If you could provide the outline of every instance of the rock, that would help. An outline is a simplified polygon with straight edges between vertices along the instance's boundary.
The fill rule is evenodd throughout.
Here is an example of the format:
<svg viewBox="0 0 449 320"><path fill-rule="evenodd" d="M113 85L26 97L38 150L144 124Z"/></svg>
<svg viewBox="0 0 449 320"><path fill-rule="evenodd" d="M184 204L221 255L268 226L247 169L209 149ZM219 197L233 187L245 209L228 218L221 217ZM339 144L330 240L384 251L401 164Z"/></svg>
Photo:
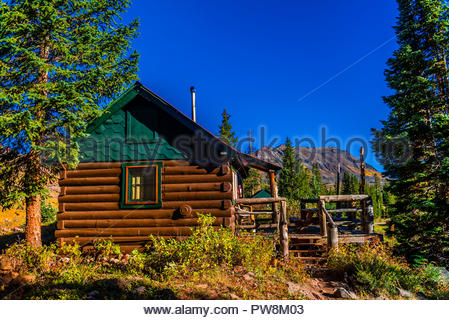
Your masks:
<svg viewBox="0 0 449 320"><path fill-rule="evenodd" d="M295 295L299 293L301 290L301 286L299 284L292 282L288 281L290 282L287 282L288 289L288 293L291 295Z"/></svg>
<svg viewBox="0 0 449 320"><path fill-rule="evenodd" d="M235 266L233 270L235 273L241 273L245 271L245 268L241 266Z"/></svg>
<svg viewBox="0 0 449 320"><path fill-rule="evenodd" d="M350 299L354 299L354 300L358 299L358 298L354 292L349 291L342 287L338 287L334 292L333 295L335 298Z"/></svg>
<svg viewBox="0 0 449 320"><path fill-rule="evenodd" d="M21 283L30 284L30 283L34 283L36 279L35 275L29 274L23 274L19 276L18 279Z"/></svg>
<svg viewBox="0 0 449 320"><path fill-rule="evenodd" d="M398 290L400 296L406 298L410 299L413 298L413 294L410 291L400 288L397 287L396 289Z"/></svg>
<svg viewBox="0 0 449 320"><path fill-rule="evenodd" d="M208 285L206 284L199 284L195 286L198 287L196 288L203 290L207 289Z"/></svg>
<svg viewBox="0 0 449 320"><path fill-rule="evenodd" d="M70 258L66 257L63 257L60 261L63 263L69 263L70 262Z"/></svg>
<svg viewBox="0 0 449 320"><path fill-rule="evenodd" d="M100 293L98 292L100 291L94 290L90 292L89 293L87 298L90 299L96 299Z"/></svg>
<svg viewBox="0 0 449 320"><path fill-rule="evenodd" d="M255 275L253 272L249 272L243 275L243 279L246 281L252 281L254 279Z"/></svg>
<svg viewBox="0 0 449 320"><path fill-rule="evenodd" d="M146 291L146 287L142 286L141 286L137 288L132 291L133 294L136 295L140 295L138 296L144 295Z"/></svg>
<svg viewBox="0 0 449 320"><path fill-rule="evenodd" d="M0 273L0 287L4 287L9 285L9 284L13 282L13 280L17 279L19 275L17 272L10 271L8 272L4 272Z"/></svg>
<svg viewBox="0 0 449 320"><path fill-rule="evenodd" d="M153 298L157 300L173 300L177 299L176 295L171 289L167 289L167 288L165 289L161 289L154 292L154 296Z"/></svg>
<svg viewBox="0 0 449 320"><path fill-rule="evenodd" d="M240 300L242 299L238 296L232 293L230 293L229 296L232 300Z"/></svg>
<svg viewBox="0 0 449 320"><path fill-rule="evenodd" d="M416 299L419 300L429 300L429 298L423 294L419 292L416 294Z"/></svg>
<svg viewBox="0 0 449 320"><path fill-rule="evenodd" d="M445 281L449 281L449 271L447 269L443 267L439 267L438 269L440 270L441 276Z"/></svg>
<svg viewBox="0 0 449 320"><path fill-rule="evenodd" d="M11 261L9 257L3 256L4 257L0 257L0 271L8 271L13 270L13 266Z"/></svg>

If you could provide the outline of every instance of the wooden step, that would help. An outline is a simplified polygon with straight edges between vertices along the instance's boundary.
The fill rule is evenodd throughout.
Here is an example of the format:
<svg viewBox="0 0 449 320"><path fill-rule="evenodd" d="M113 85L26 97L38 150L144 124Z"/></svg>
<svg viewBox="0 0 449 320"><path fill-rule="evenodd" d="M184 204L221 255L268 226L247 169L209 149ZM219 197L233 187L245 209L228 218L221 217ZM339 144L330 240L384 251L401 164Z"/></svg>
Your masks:
<svg viewBox="0 0 449 320"><path fill-rule="evenodd" d="M307 250L293 250L295 249L291 250L290 248L289 252L296 253L325 253L326 251L325 249Z"/></svg>
<svg viewBox="0 0 449 320"><path fill-rule="evenodd" d="M299 256L294 258L297 259L301 261L301 262L308 263L321 263L326 261L326 258L322 257L307 257Z"/></svg>

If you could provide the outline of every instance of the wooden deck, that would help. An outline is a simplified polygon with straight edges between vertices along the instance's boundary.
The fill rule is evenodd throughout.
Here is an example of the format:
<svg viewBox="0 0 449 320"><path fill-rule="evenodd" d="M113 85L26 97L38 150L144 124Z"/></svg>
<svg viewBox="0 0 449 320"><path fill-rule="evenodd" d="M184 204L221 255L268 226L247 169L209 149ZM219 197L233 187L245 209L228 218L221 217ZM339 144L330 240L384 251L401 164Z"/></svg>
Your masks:
<svg viewBox="0 0 449 320"><path fill-rule="evenodd" d="M254 211L252 205L266 205L275 203L280 198L250 199L239 199L238 204L245 206L236 209L236 228L237 234L241 230L260 234L280 240L281 236L283 241L282 249L284 257L288 256L302 260L307 264L323 262L329 249L336 248L340 244L361 244L376 240L383 241L382 235L373 233L373 225L372 206L370 197L366 195L342 195L338 196L323 196L318 199L306 199L301 202L301 210L296 217L291 217L287 223L283 223L282 229L280 221L286 221L284 207L283 211L284 217L280 217L280 213L273 205L271 211L265 207ZM335 209L327 209L326 203L346 203L351 202L351 207L344 208L340 205ZM288 241L288 253L285 252L285 239L287 235ZM354 202L358 202L356 207Z"/></svg>

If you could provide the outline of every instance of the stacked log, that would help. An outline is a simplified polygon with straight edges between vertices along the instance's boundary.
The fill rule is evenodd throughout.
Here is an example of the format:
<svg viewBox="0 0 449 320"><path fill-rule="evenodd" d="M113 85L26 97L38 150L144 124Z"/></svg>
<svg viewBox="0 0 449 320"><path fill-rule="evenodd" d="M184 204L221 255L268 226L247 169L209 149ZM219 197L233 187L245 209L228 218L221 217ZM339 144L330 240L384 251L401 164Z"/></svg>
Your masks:
<svg viewBox="0 0 449 320"><path fill-rule="evenodd" d="M198 224L198 213L203 214L209 213L216 218L214 225L222 225L233 226L232 183L231 171L228 165L211 168L201 168L186 161L168 160L163 162L161 187L162 207L153 209L120 209L121 191L122 163L80 163L76 169L64 171L59 182L61 189L59 200L59 211L57 215L57 223L58 229L55 234L59 242L65 242L76 241L81 244L91 244L94 240L102 238L111 239L115 242L138 247L147 240L150 234L173 237L183 237L191 234L191 227Z"/></svg>

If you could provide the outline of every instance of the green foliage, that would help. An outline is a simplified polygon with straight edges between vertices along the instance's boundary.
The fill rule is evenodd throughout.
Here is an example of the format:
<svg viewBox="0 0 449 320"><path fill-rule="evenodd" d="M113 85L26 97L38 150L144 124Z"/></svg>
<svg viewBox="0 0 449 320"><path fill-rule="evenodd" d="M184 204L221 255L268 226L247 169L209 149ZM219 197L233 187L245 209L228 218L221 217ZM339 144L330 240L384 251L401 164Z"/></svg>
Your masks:
<svg viewBox="0 0 449 320"><path fill-rule="evenodd" d="M256 193L261 190L265 190L269 187L268 186L265 182L263 177L259 170L252 168L250 168L248 173L248 177L244 179L243 178L243 183L244 197L250 197Z"/></svg>
<svg viewBox="0 0 449 320"><path fill-rule="evenodd" d="M345 171L343 176L342 183L342 194L359 194L360 184L358 178L354 175L350 174L349 172Z"/></svg>
<svg viewBox="0 0 449 320"><path fill-rule="evenodd" d="M322 182L321 173L317 163L314 163L312 167L312 173L310 185L311 191L311 197L313 198L317 198L321 195L325 193L325 187Z"/></svg>
<svg viewBox="0 0 449 320"><path fill-rule="evenodd" d="M12 206L21 199L43 193L49 180L55 178L62 162L73 168L78 162L78 147L75 141L84 134L87 122L101 113L101 107L137 79L137 53L131 49L130 43L137 35L138 19L126 24L120 23L120 16L130 4L129 0L112 1L102 0L56 1L44 0L40 1L0 1L0 158L0 206L5 207Z"/></svg>
<svg viewBox="0 0 449 320"><path fill-rule="evenodd" d="M121 255L121 253L119 245L113 243L111 240L100 239L94 242L94 249L93 253L97 258L98 259L104 258L108 258Z"/></svg>
<svg viewBox="0 0 449 320"><path fill-rule="evenodd" d="M391 110L388 120L383 122L382 130L373 130L374 137L373 148L386 170L385 174L392 180L388 189L396 198L390 212L395 229L395 237L398 243L397 251L408 256L420 255L432 261L445 264L449 264L449 176L448 172L449 158L449 89L447 59L449 44L449 9L446 0L417 0L411 1L399 0L399 18L395 28L399 47L388 61L388 68L385 72L386 80L393 91L393 95L383 98Z"/></svg>
<svg viewBox="0 0 449 320"><path fill-rule="evenodd" d="M56 215L58 211L58 209L53 206L45 201L45 200L41 202L41 215L42 223L52 223L56 221Z"/></svg>
<svg viewBox="0 0 449 320"><path fill-rule="evenodd" d="M148 256L147 260L148 266L158 274L169 276L178 274L184 276L190 273L196 273L222 266L230 267L239 266L244 266L252 270L256 268L267 269L271 258L274 254L274 247L272 241L261 236L257 236L249 238L243 237L236 237L231 230L221 227L216 231L212 225L215 218L208 215L199 215L199 226L192 229L193 233L190 237L182 241L177 240L172 238L168 239L151 236L151 243L147 248Z"/></svg>
<svg viewBox="0 0 449 320"><path fill-rule="evenodd" d="M332 250L329 255L328 262L328 267L333 271L342 276L346 273L357 286L361 292L377 295L385 295L389 297L393 297L399 294L398 288L408 290L415 294L421 293L431 298L449 298L449 283L445 282L441 276L441 271L431 264L424 264L417 268L413 268L406 263L403 259L396 257L386 245L379 243L372 244L368 243L360 246L348 245L339 246L338 250Z"/></svg>
<svg viewBox="0 0 449 320"><path fill-rule="evenodd" d="M278 182L279 190L279 194L281 197L285 197L289 199L294 199L298 200L302 198L306 198L310 196L310 171L303 166L301 162L296 160L294 149L289 138L287 136L283 158L283 168L280 172Z"/></svg>
<svg viewBox="0 0 449 320"><path fill-rule="evenodd" d="M20 273L31 273L35 278L34 284L24 287L0 287L0 298L17 299L87 299L90 293L94 291L98 292L96 299L152 299L175 298L179 290L186 290L191 298L200 298L191 291L198 284L209 283L210 289L219 292L237 292L241 298L298 298L298 295L287 294L287 281L301 282L306 276L304 269L298 262L284 263L274 257L275 242L269 238L251 235L235 236L230 229L213 227L214 218L208 215L200 216L198 227L192 228L192 235L182 241L155 237L149 237L150 242L143 252L136 249L129 254L120 254L117 245L107 240L97 241L92 249L82 252L78 244L66 244L46 246L36 249L24 244L18 244L8 249L3 257L13 261L14 270ZM243 281L242 276L251 271L255 275L252 281ZM137 293L136 289L143 286L147 289L142 293ZM230 298L225 294L222 298Z"/></svg>
<svg viewBox="0 0 449 320"><path fill-rule="evenodd" d="M232 126L229 120L230 120L231 115L227 113L225 109L224 110L222 114L222 122L220 126L219 127L219 135L220 139L221 139L228 144L233 147L235 147L238 141L238 140L235 135L235 133L232 129Z"/></svg>

